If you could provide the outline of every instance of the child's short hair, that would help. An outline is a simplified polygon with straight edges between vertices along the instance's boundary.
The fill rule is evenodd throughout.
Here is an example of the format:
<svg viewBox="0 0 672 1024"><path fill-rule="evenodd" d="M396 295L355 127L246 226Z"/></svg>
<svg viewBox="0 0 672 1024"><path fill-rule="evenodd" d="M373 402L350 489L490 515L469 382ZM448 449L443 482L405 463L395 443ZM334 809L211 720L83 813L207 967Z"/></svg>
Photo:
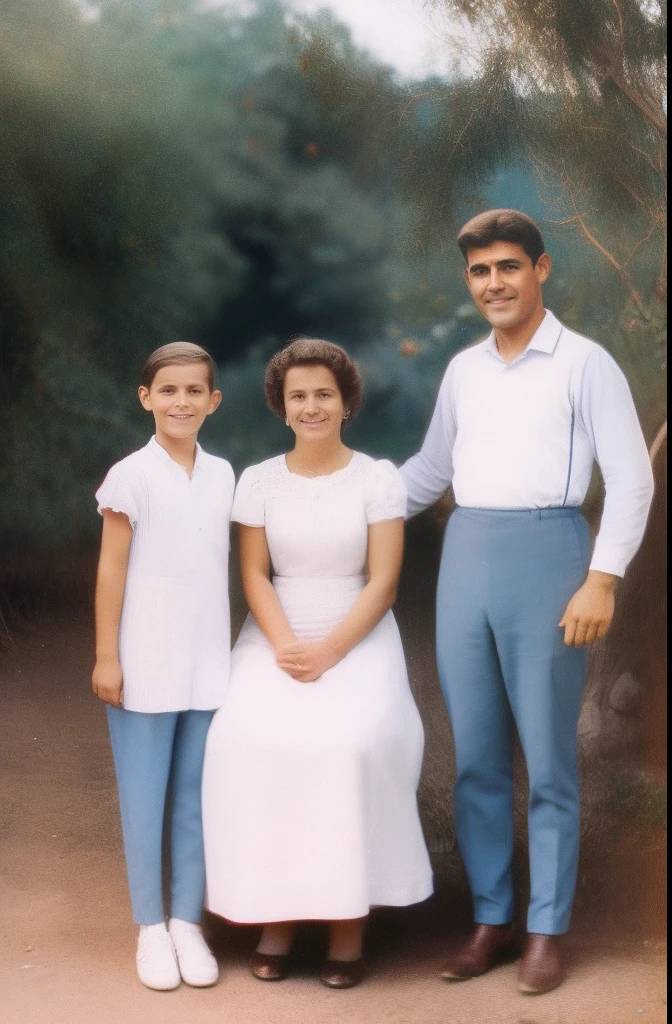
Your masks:
<svg viewBox="0 0 672 1024"><path fill-rule="evenodd" d="M520 211L509 209L496 209L486 211L474 217L463 226L457 237L457 243L465 259L470 248L484 248L498 241L503 241L519 244L534 266L545 250L542 234L537 224L529 217Z"/></svg>
<svg viewBox="0 0 672 1024"><path fill-rule="evenodd" d="M169 365L185 365L202 362L206 364L208 381L210 391L214 390L216 375L216 364L208 352L202 346L188 342L173 342L160 347L150 354L141 370L140 381L142 387L150 388L159 370Z"/></svg>
<svg viewBox="0 0 672 1024"><path fill-rule="evenodd" d="M360 373L356 363L343 348L329 341L299 335L272 357L266 369L264 385L267 407L280 418L285 419L284 388L285 377L290 368L301 366L323 366L332 372L347 410L349 423L355 418L361 408L364 397L364 388Z"/></svg>

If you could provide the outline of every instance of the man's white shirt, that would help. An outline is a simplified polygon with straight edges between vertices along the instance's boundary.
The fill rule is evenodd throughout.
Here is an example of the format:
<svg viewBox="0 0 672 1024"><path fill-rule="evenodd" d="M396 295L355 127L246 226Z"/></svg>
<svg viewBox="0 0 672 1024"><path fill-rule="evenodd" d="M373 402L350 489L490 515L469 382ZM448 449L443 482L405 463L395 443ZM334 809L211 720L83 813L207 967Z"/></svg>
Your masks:
<svg viewBox="0 0 672 1024"><path fill-rule="evenodd" d="M563 326L549 310L524 352L507 364L498 352L493 331L484 341L459 353L451 360L441 384L436 406L421 450L400 468L408 491L408 516L414 515L438 499L452 482L457 505L496 509L528 509L581 505L586 495L595 461L599 465L605 485L604 511L589 568L621 576L642 540L653 492L653 479L648 453L627 381L615 361L601 346Z"/></svg>

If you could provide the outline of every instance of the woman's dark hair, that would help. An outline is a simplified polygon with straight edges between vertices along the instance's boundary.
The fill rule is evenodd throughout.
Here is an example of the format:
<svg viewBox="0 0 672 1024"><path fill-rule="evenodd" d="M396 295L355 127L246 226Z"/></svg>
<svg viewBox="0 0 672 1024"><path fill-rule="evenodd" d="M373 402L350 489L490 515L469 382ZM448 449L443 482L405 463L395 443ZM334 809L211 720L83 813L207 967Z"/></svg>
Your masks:
<svg viewBox="0 0 672 1024"><path fill-rule="evenodd" d="M494 209L480 214L469 220L462 228L457 237L457 243L466 261L469 248L484 248L498 241L518 243L531 260L534 266L545 250L542 234L536 223L528 216L518 211L510 209Z"/></svg>
<svg viewBox="0 0 672 1024"><path fill-rule="evenodd" d="M210 391L214 389L216 374L216 364L208 352L200 346L190 342L173 342L160 347L150 354L141 370L140 381L141 385L150 389L158 371L167 366L174 365L186 365L200 362L206 365L208 383Z"/></svg>
<svg viewBox="0 0 672 1024"><path fill-rule="evenodd" d="M344 349L337 345L328 341L304 336L300 336L291 340L289 344L274 354L267 367L265 375L264 388L267 405L272 412L282 419L286 417L284 398L284 385L287 372L293 367L302 366L323 366L331 371L337 383L350 423L360 411L364 397L364 389L362 379L357 365Z"/></svg>

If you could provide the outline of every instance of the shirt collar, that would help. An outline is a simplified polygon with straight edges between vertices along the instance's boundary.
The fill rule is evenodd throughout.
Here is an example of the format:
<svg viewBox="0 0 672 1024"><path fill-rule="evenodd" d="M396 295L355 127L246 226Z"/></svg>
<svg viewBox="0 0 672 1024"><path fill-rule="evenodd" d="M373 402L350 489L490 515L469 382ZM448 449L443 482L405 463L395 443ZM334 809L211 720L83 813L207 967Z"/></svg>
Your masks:
<svg viewBox="0 0 672 1024"><path fill-rule="evenodd" d="M531 350L533 350L552 355L555 349L562 331L562 325L550 310L546 310L544 318L523 352L514 361L521 359ZM484 344L485 351L497 358L501 359L495 340L495 334L494 329L488 336Z"/></svg>
<svg viewBox="0 0 672 1024"><path fill-rule="evenodd" d="M176 467L182 470L183 469L158 442L154 434L150 440L147 446L154 454ZM197 471L203 470L205 466L204 454L200 444L196 441L196 452L192 475Z"/></svg>

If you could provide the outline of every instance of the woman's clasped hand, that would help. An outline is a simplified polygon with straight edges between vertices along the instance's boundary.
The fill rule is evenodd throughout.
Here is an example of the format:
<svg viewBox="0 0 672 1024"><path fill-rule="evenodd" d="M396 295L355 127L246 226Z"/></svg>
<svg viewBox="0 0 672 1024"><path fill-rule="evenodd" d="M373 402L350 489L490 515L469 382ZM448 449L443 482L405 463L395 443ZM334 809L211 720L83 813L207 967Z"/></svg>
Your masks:
<svg viewBox="0 0 672 1024"><path fill-rule="evenodd" d="M276 663L280 668L299 682L308 683L316 681L329 669L333 667L340 659L333 646L326 640L298 640L284 645L276 650Z"/></svg>

